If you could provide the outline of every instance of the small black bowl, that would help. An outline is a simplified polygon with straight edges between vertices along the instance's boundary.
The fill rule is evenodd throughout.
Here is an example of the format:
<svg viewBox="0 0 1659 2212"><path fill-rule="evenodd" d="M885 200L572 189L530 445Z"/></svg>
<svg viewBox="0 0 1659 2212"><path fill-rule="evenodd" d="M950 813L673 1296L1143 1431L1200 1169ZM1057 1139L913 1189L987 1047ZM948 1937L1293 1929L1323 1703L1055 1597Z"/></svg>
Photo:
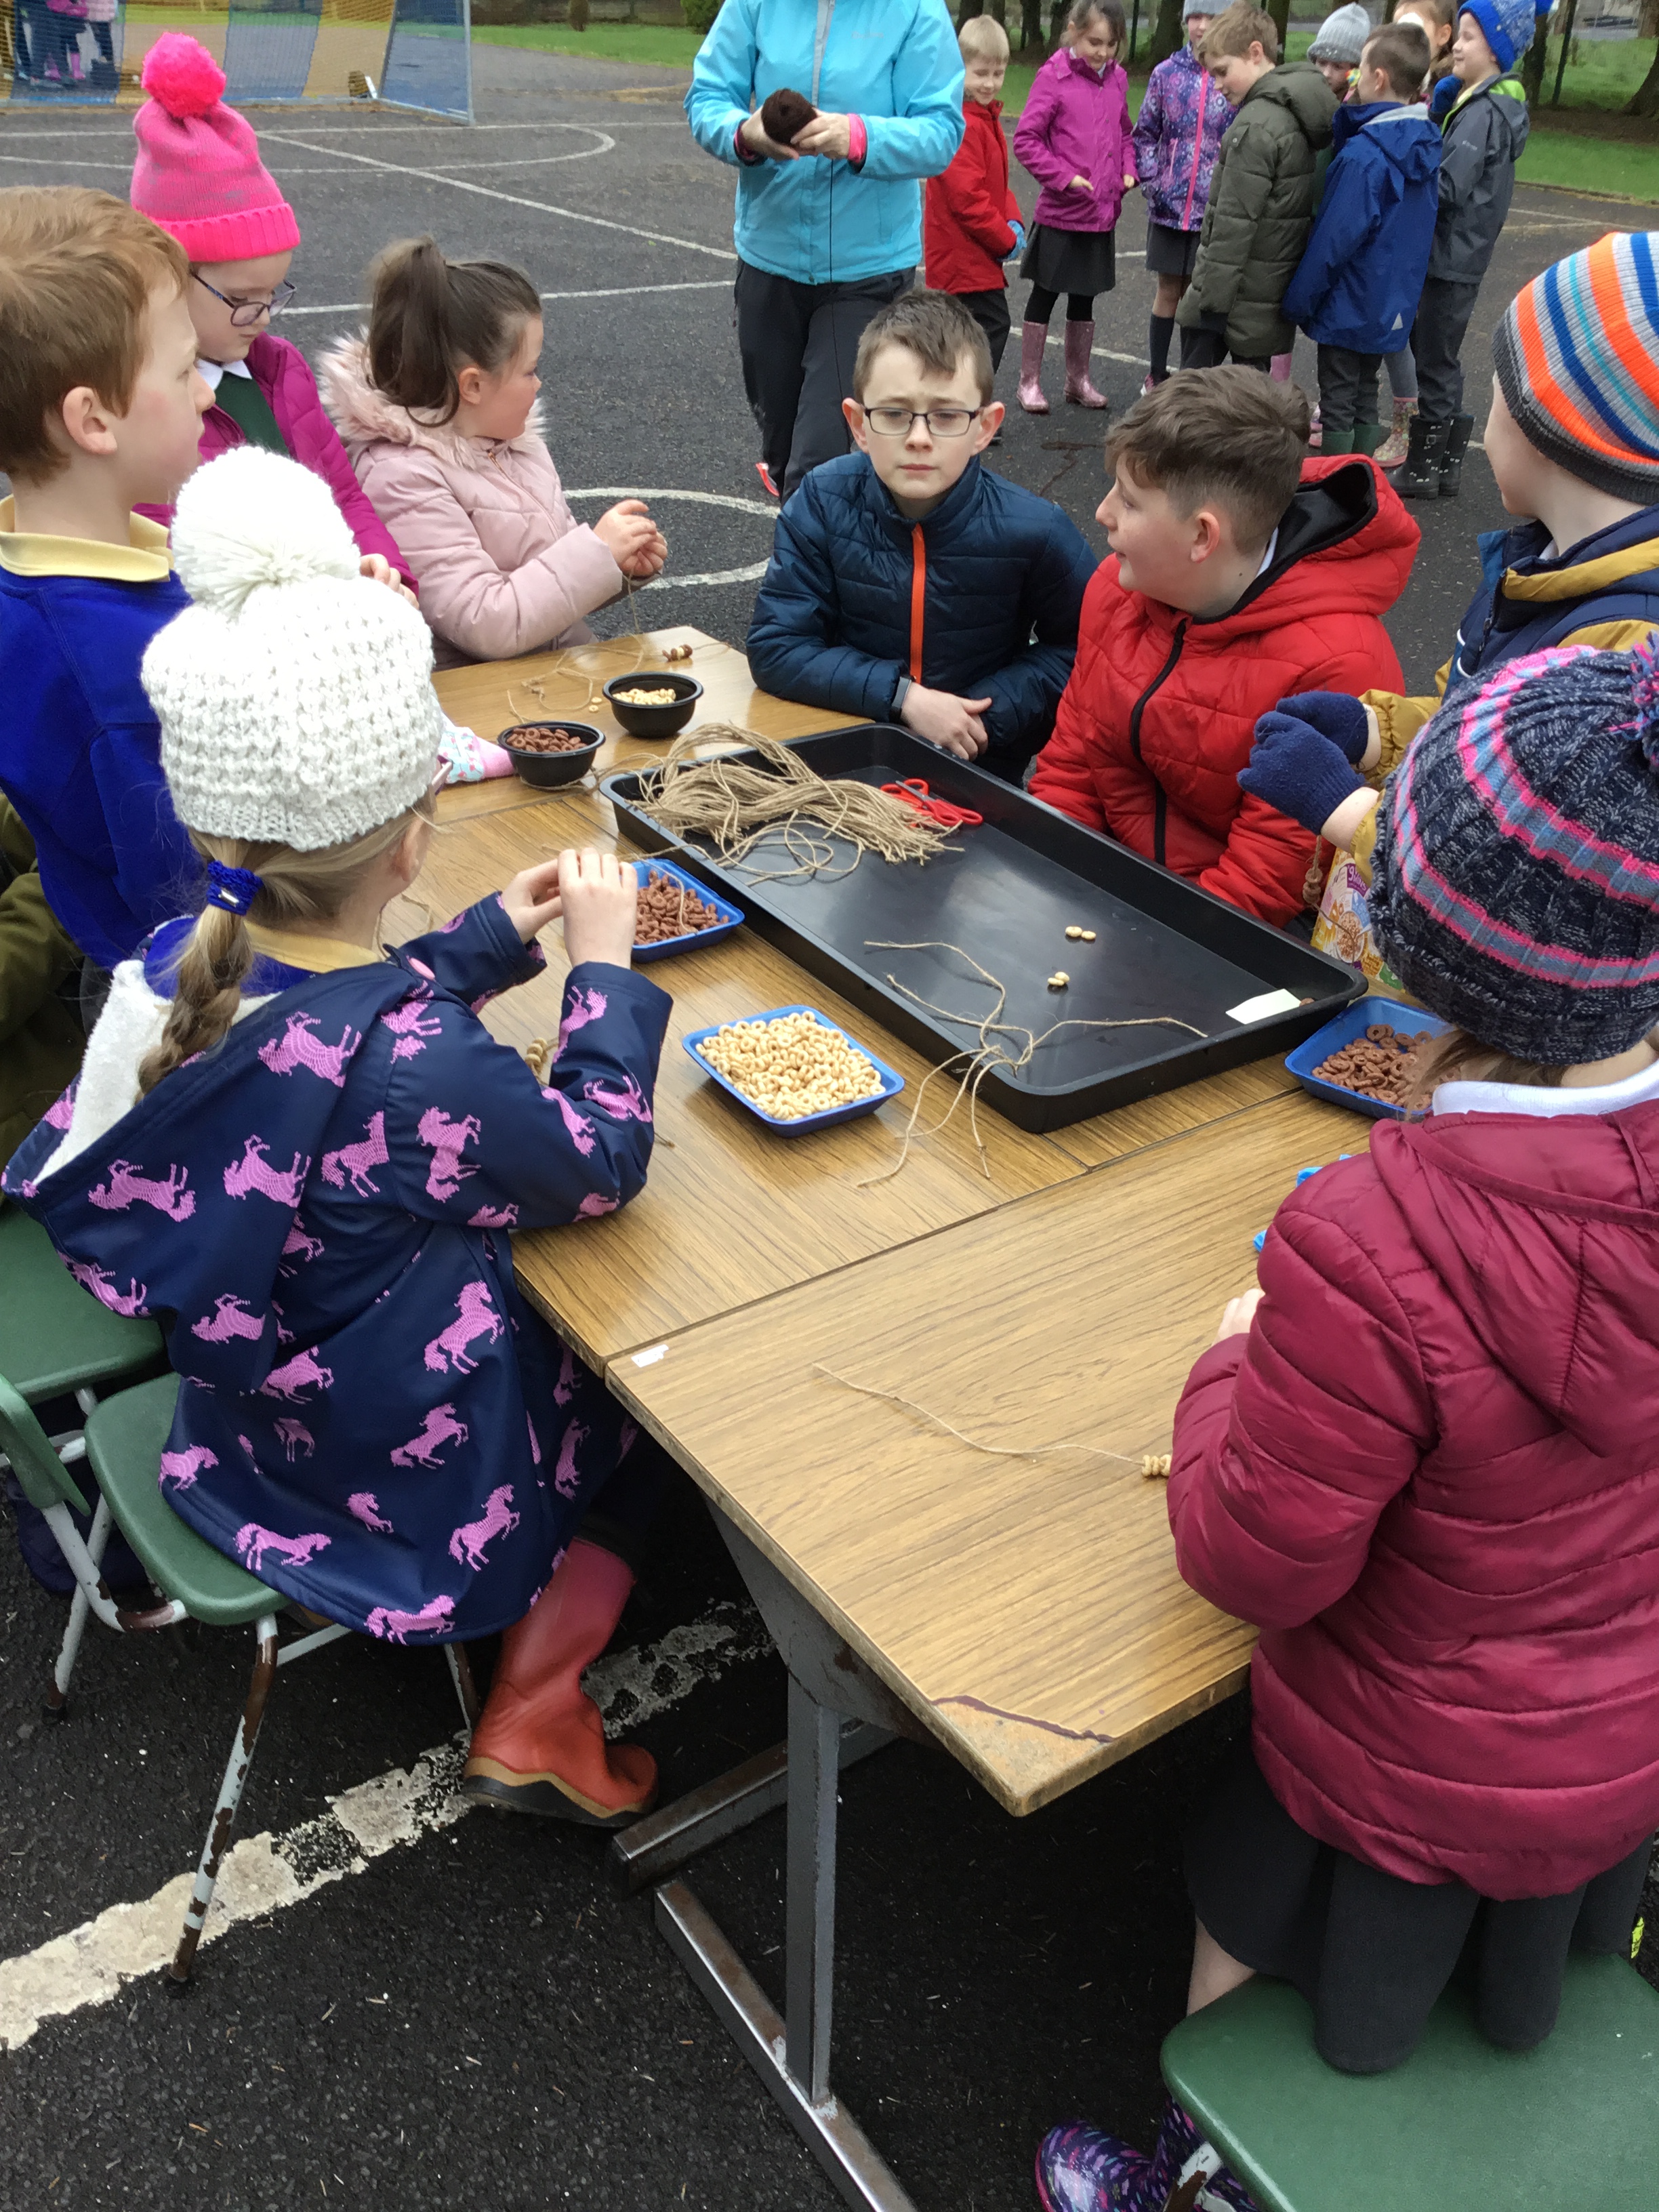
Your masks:
<svg viewBox="0 0 1659 2212"><path fill-rule="evenodd" d="M597 753L605 740L604 733L593 726L569 720L550 720L517 724L501 732L496 741L510 752L518 777L532 785L550 789L578 781L592 765ZM522 750L513 742L520 730L562 730L583 736L587 741L580 748L551 752Z"/></svg>
<svg viewBox="0 0 1659 2212"><path fill-rule="evenodd" d="M671 670L650 670L611 679L601 687L610 708L624 731L635 738L648 739L669 738L679 732L689 722L704 689L696 678ZM617 698L617 692L638 689L659 690L672 688L677 695L672 704L641 707Z"/></svg>

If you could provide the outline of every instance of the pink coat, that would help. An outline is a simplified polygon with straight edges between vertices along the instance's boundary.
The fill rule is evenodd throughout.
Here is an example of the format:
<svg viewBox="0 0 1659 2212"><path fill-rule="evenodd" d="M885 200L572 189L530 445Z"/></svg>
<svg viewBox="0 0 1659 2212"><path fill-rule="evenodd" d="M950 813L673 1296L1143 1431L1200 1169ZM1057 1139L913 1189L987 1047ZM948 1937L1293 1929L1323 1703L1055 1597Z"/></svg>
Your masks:
<svg viewBox="0 0 1659 2212"><path fill-rule="evenodd" d="M1261 1627L1252 1675L1255 1754L1273 1792L1304 1830L1387 1872L1422 1884L1456 1878L1498 1899L1562 1893L1614 1864L1659 1826L1659 1081L1648 1078L1645 1102L1605 1112L1559 1111L1575 1093L1531 1094L1534 1114L1458 1111L1377 1130L1370 1155L1326 1167L1280 1206L1261 1260L1262 1300L1252 1330L1206 1351L1192 1371L1176 1416L1169 1508L1182 1576L1218 1606Z"/></svg>
<svg viewBox="0 0 1659 2212"><path fill-rule="evenodd" d="M534 414L525 433L510 441L480 441L422 423L369 383L362 342L343 341L325 357L322 374L329 404L364 490L393 525L419 579L422 610L434 631L438 666L509 658L552 646L586 642L591 635L583 617L620 595L624 576L601 539L572 516Z"/></svg>
<svg viewBox="0 0 1659 2212"><path fill-rule="evenodd" d="M340 439L324 409L317 381L301 351L287 340L264 331L254 341L246 357L248 369L265 395L291 455L326 481L362 553L383 556L409 586L416 587L416 577L368 495L362 489ZM198 452L203 463L246 441L238 423L216 404L204 416ZM146 507L138 511L166 526L171 525L173 508Z"/></svg>
<svg viewBox="0 0 1659 2212"><path fill-rule="evenodd" d="M1074 53L1063 50L1052 56L1038 71L1013 136L1016 157L1042 186L1033 216L1035 224L1076 232L1103 232L1115 228L1123 197L1125 175L1135 173L1123 67L1113 62L1102 77ZM1095 187L1091 194L1072 187L1071 179L1081 174Z"/></svg>

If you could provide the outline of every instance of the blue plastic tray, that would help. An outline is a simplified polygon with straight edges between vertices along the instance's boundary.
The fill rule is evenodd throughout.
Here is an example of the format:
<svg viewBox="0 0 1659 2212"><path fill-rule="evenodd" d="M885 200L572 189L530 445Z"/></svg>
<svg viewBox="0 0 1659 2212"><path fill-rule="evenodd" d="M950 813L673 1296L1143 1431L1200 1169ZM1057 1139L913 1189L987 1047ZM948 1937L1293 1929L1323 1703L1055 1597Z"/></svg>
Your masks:
<svg viewBox="0 0 1659 2212"><path fill-rule="evenodd" d="M681 886L715 909L719 918L718 923L678 938L634 946L633 959L637 965L711 945L731 934L744 921L744 912L724 900L708 886L665 859L654 857L635 861L642 888L654 872Z"/></svg>
<svg viewBox="0 0 1659 2212"><path fill-rule="evenodd" d="M1380 995L1370 995L1353 1003L1285 1057L1285 1066L1310 1092L1329 1102L1373 1118L1403 1118L1403 1109L1397 1105L1318 1079L1313 1072L1327 1058L1356 1039L1373 1023L1386 1022L1400 1031L1443 1034L1448 1025L1427 1012Z"/></svg>
<svg viewBox="0 0 1659 2212"><path fill-rule="evenodd" d="M873 1112L904 1089L904 1079L860 1042L812 1006L798 1004L775 1007L756 1014L734 1017L735 1021L765 1021L786 1015L805 1012L842 1037L872 1061L882 1082L882 1090L866 1099L793 1120L780 1119L764 1112L705 1059L699 1047L728 1024L716 1024L687 1035L682 1042L702 1071L762 1123L782 1134L796 1135L834 1126Z"/></svg>

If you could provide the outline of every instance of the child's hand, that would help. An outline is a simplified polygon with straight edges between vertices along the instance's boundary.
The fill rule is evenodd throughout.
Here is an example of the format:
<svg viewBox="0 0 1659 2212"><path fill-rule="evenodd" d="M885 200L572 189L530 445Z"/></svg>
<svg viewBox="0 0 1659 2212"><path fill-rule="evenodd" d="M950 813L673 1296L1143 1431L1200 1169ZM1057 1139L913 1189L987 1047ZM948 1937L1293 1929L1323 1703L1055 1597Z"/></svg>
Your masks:
<svg viewBox="0 0 1659 2212"><path fill-rule="evenodd" d="M523 942L529 945L542 930L561 914L559 861L554 860L539 864L518 874L501 892L501 904Z"/></svg>
<svg viewBox="0 0 1659 2212"><path fill-rule="evenodd" d="M385 556L376 554L362 556L359 566L360 577L382 584L392 589L411 605L418 605L416 596L404 586Z"/></svg>
<svg viewBox="0 0 1659 2212"><path fill-rule="evenodd" d="M900 721L919 736L960 758L974 761L987 750L989 740L980 717L994 704L990 696L969 702L944 691L927 689L912 683L900 709Z"/></svg>
<svg viewBox="0 0 1659 2212"><path fill-rule="evenodd" d="M558 860L558 890L567 954L572 966L591 961L629 968L637 927L638 876L634 866L618 861L615 854L590 848L579 852L567 849Z"/></svg>
<svg viewBox="0 0 1659 2212"><path fill-rule="evenodd" d="M1079 190L1093 195L1094 188L1090 180L1080 174L1074 174L1067 189Z"/></svg>
<svg viewBox="0 0 1659 2212"><path fill-rule="evenodd" d="M1237 774L1241 787L1318 835L1329 816L1364 786L1341 746L1310 722L1289 713L1273 711L1258 718L1249 763Z"/></svg>
<svg viewBox="0 0 1659 2212"><path fill-rule="evenodd" d="M1138 173L1133 172L1125 173L1123 180L1124 191L1127 192L1137 188L1139 184Z"/></svg>
<svg viewBox="0 0 1659 2212"><path fill-rule="evenodd" d="M592 526L594 533L606 547L624 575L647 577L659 571L665 559L665 543L641 500L624 500L609 510Z"/></svg>
<svg viewBox="0 0 1659 2212"><path fill-rule="evenodd" d="M1259 1286L1231 1299L1225 1307L1213 1341L1218 1344L1232 1335L1249 1333L1257 1308L1264 1294Z"/></svg>
<svg viewBox="0 0 1659 2212"><path fill-rule="evenodd" d="M844 113L820 112L797 133L791 143L799 154L842 160L849 159L851 135L849 117Z"/></svg>
<svg viewBox="0 0 1659 2212"><path fill-rule="evenodd" d="M757 106L741 126L740 133L744 145L751 154L779 161L793 161L799 158L793 147L771 140L760 122L760 110Z"/></svg>

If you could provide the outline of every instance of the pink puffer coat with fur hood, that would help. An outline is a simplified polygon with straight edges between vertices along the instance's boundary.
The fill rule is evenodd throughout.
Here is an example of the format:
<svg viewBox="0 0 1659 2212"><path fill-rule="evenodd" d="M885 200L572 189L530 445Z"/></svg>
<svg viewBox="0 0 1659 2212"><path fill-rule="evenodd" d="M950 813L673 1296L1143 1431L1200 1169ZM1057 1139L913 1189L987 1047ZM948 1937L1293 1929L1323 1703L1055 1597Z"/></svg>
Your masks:
<svg viewBox="0 0 1659 2212"><path fill-rule="evenodd" d="M538 407L521 435L506 442L468 439L447 426L432 427L381 393L369 380L365 346L356 339L340 343L324 357L320 377L323 392L364 491L392 532L418 580L421 610L433 630L439 668L503 658L589 640L584 617L617 597L625 586L622 571L593 530L574 520L541 433Z"/></svg>

